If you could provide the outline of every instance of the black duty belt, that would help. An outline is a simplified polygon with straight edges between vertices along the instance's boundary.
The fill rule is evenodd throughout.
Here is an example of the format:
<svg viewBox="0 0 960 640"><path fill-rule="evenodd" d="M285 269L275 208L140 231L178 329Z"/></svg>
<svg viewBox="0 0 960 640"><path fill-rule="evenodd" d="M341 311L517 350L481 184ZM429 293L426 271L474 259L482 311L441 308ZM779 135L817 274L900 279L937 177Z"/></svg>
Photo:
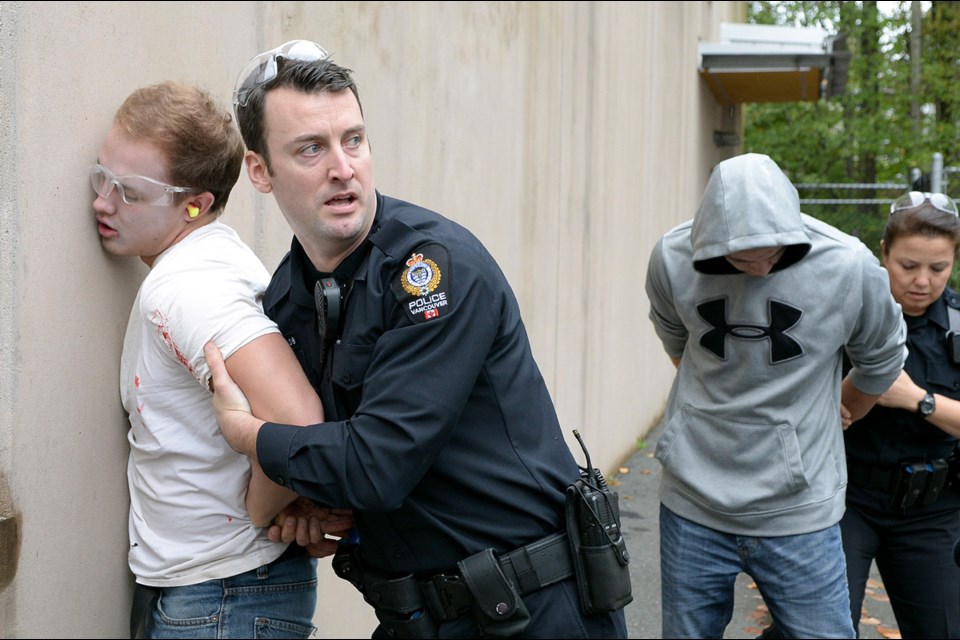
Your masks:
<svg viewBox="0 0 960 640"><path fill-rule="evenodd" d="M513 584L521 596L575 575L567 533L556 533L499 556L498 561L503 573ZM463 578L458 574L442 573L420 580L420 586L430 612L437 621L450 621L458 618L470 610L473 599Z"/></svg>
<svg viewBox="0 0 960 640"><path fill-rule="evenodd" d="M863 463L847 458L848 483L870 489L877 489L893 493L899 473L899 467L882 467Z"/></svg>

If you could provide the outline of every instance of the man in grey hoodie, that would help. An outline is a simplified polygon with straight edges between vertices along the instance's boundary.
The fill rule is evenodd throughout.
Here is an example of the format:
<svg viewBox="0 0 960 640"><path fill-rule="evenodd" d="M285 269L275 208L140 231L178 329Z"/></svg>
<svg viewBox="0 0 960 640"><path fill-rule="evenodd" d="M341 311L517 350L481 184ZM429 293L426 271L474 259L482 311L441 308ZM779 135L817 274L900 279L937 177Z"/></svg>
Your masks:
<svg viewBox="0 0 960 640"><path fill-rule="evenodd" d="M797 191L775 162L763 154L744 154L719 163L712 173L695 217L664 234L650 256L646 284L651 319L669 357L678 369L668 400L656 454L663 467L660 517L663 638L721 637L732 616L735 577L742 571L753 577L783 636L855 638L849 614L849 597L838 523L844 511L846 472L842 427L865 414L900 373L905 359L905 330L900 309L890 294L887 274L863 242L801 212ZM842 379L842 357L845 350L854 368Z"/></svg>

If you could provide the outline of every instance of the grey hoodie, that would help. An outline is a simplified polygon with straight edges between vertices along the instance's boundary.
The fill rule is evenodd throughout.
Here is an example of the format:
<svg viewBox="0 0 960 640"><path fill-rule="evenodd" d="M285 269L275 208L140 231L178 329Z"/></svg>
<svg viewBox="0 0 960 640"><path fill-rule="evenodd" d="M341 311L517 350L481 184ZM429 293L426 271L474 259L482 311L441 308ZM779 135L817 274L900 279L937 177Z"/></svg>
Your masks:
<svg viewBox="0 0 960 640"><path fill-rule="evenodd" d="M845 349L853 365L849 380L862 392L879 395L898 377L905 359L905 327L899 305L891 298L887 273L863 242L801 212L797 191L776 164L766 155L746 154L721 162L713 171L694 219L667 232L656 245L649 260L646 286L651 319L669 357L682 359L667 402L664 428L655 454L662 464L661 502L675 514L727 533L758 536L793 535L821 530L838 522L844 511L846 469L840 412L842 354ZM735 251L783 246L785 253L768 276L752 276L734 269L723 257Z"/></svg>

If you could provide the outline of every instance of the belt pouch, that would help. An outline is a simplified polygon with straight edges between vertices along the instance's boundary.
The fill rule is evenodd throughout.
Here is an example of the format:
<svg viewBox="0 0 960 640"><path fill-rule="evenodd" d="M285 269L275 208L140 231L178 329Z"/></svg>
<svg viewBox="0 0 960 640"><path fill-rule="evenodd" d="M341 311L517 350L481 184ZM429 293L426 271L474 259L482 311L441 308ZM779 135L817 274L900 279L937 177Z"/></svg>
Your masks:
<svg viewBox="0 0 960 640"><path fill-rule="evenodd" d="M582 611L588 615L619 610L633 601L629 570L629 554L620 531L618 496L616 492L598 489L580 478L567 488L565 509L567 529Z"/></svg>
<svg viewBox="0 0 960 640"><path fill-rule="evenodd" d="M374 607L376 615L383 629L393 638L437 638L439 629L438 625L427 609L425 600L419 584L412 574L397 578L388 579L384 577L378 577L376 573L367 572L364 576L364 599Z"/></svg>
<svg viewBox="0 0 960 640"><path fill-rule="evenodd" d="M509 637L519 635L527 626L530 620L530 615L514 585L506 578L492 549L486 549L458 562L458 567L467 587L474 599L473 614L484 637Z"/></svg>
<svg viewBox="0 0 960 640"><path fill-rule="evenodd" d="M391 638L437 638L438 628L436 622L426 609L424 599L418 583L411 575L396 579L389 579L384 573L367 568L363 561L360 545L355 543L340 542L332 560L332 566L337 576L353 584L361 593L365 601L372 606L381 625Z"/></svg>
<svg viewBox="0 0 960 640"><path fill-rule="evenodd" d="M930 473L926 488L921 500L921 505L926 506L932 504L938 499L948 482L948 476L949 466L947 460L943 459L938 459L929 461L928 466Z"/></svg>
<svg viewBox="0 0 960 640"><path fill-rule="evenodd" d="M924 494L930 473L924 460L912 460L901 462L892 501L893 507L901 509L914 506Z"/></svg>
<svg viewBox="0 0 960 640"><path fill-rule="evenodd" d="M349 582L360 591L363 592L363 564L360 555L359 544L344 542L340 542L332 559L332 568L337 576Z"/></svg>

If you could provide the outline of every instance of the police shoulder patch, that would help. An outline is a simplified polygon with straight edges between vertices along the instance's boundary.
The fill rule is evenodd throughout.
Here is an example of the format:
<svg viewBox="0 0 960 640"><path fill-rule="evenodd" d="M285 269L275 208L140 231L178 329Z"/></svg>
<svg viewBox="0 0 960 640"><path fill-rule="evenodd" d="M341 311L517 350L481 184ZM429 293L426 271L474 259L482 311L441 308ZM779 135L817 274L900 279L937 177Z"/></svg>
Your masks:
<svg viewBox="0 0 960 640"><path fill-rule="evenodd" d="M446 314L452 301L450 288L451 280L449 252L442 244L430 243L419 247L407 258L399 276L391 283L391 287L403 310L414 323L421 323L438 318Z"/></svg>

